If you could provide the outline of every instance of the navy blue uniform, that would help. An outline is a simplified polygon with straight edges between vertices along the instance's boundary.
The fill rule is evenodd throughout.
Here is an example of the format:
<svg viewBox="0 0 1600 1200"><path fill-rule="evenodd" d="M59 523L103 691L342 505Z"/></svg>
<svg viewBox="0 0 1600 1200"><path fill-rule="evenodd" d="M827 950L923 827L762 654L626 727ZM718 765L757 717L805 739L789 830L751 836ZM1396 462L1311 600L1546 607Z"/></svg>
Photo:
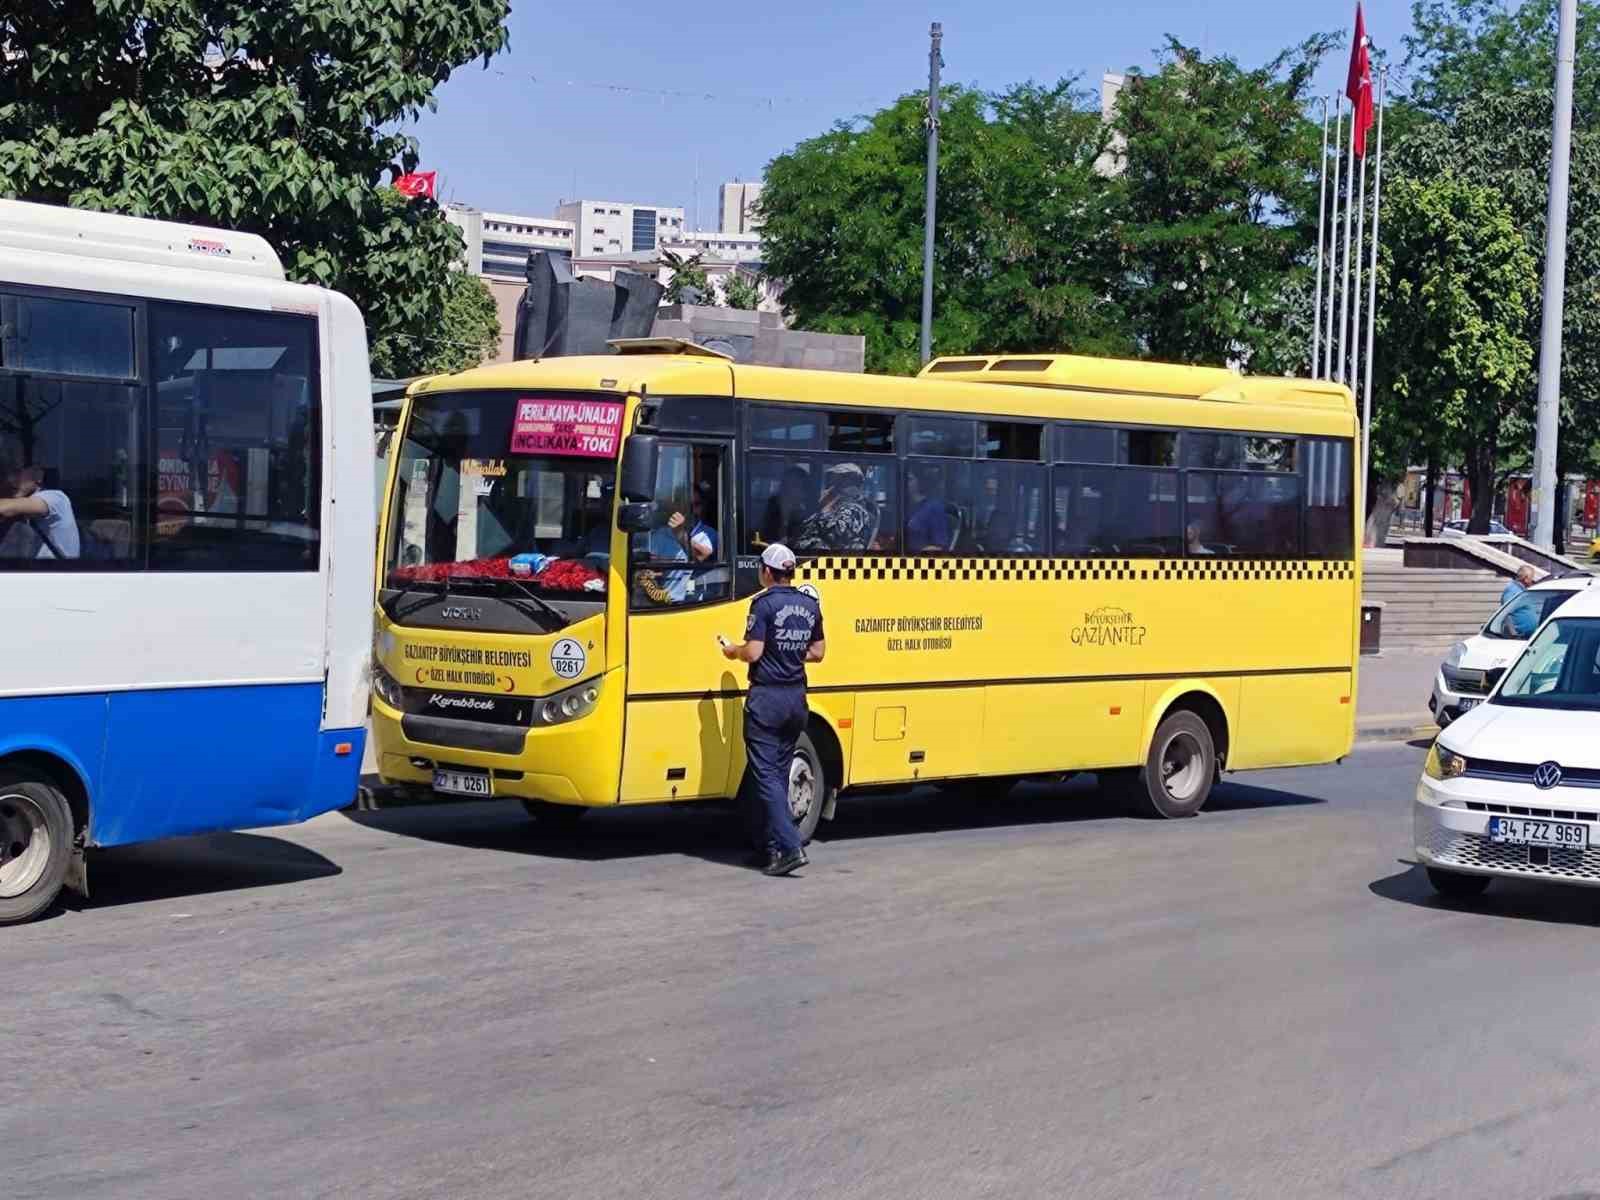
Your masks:
<svg viewBox="0 0 1600 1200"><path fill-rule="evenodd" d="M763 642L763 656L749 666L749 689L744 711L744 734L747 764L741 791L751 817L752 831L761 830L761 840L767 850L788 854L800 849L800 839L788 806L789 775L795 747L807 721L805 655L812 644L824 639L821 608L814 598L790 586L774 586L753 599L747 623L746 640Z"/></svg>

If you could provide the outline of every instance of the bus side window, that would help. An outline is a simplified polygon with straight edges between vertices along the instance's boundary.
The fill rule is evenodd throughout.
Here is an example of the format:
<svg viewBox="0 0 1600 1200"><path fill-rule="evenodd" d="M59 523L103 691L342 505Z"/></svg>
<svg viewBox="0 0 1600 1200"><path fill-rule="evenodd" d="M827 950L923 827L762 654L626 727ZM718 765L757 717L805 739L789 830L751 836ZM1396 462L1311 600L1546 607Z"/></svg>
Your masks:
<svg viewBox="0 0 1600 1200"><path fill-rule="evenodd" d="M654 514L650 530L631 535L630 556L633 577L632 598L634 608L648 610L728 599L733 594L733 576L727 539L726 454L721 445L695 445L683 442L661 443L654 499Z"/></svg>

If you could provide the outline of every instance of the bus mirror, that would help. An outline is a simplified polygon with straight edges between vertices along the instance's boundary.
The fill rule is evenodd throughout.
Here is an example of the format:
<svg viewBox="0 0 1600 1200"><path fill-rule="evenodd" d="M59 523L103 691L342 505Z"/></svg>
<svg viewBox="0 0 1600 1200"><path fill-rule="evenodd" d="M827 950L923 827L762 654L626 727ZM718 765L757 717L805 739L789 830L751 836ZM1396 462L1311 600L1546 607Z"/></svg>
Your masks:
<svg viewBox="0 0 1600 1200"><path fill-rule="evenodd" d="M650 500L654 497L659 454L659 442L655 436L646 434L635 434L625 443L621 464L619 491L623 500L629 502L642 502Z"/></svg>
<svg viewBox="0 0 1600 1200"><path fill-rule="evenodd" d="M624 503L617 509L617 524L619 529L627 533L647 532L651 529L655 512L654 503Z"/></svg>
<svg viewBox="0 0 1600 1200"><path fill-rule="evenodd" d="M1485 691L1492 691L1499 683L1505 674L1507 669L1506 667L1496 667L1485 670Z"/></svg>

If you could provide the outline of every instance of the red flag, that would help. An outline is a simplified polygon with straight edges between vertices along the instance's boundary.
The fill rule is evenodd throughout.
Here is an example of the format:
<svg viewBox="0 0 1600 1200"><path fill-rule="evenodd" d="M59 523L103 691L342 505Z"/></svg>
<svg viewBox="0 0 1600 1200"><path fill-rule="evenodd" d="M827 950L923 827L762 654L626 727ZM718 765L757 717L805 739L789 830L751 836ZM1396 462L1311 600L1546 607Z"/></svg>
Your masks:
<svg viewBox="0 0 1600 1200"><path fill-rule="evenodd" d="M397 190L407 197L414 198L425 196L431 199L435 197L436 170L402 175L396 180L394 185Z"/></svg>
<svg viewBox="0 0 1600 1200"><path fill-rule="evenodd" d="M1365 32L1362 8L1358 0L1354 38L1345 94L1353 104L1352 132L1354 152L1357 157L1365 157L1367 133L1373 124L1373 92L1368 47L1369 41Z"/></svg>

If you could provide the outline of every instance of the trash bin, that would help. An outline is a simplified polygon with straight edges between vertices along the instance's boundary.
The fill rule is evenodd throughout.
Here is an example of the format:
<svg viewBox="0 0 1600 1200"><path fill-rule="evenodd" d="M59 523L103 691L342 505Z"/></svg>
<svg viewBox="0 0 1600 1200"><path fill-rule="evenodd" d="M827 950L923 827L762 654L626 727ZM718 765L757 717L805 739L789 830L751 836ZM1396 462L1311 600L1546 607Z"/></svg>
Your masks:
<svg viewBox="0 0 1600 1200"><path fill-rule="evenodd" d="M1362 655L1376 654L1380 652L1382 615L1385 605L1383 601L1371 600L1363 600L1361 604L1360 651Z"/></svg>

